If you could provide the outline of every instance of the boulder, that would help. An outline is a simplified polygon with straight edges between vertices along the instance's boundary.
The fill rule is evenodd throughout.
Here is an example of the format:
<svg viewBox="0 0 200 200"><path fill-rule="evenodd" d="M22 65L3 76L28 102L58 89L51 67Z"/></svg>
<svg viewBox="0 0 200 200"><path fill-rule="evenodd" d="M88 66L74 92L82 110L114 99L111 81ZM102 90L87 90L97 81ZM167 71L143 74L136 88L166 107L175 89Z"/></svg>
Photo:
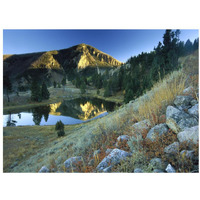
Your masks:
<svg viewBox="0 0 200 200"><path fill-rule="evenodd" d="M113 166L118 164L123 160L130 156L131 156L131 154L125 151L115 148L114 150L100 162L96 169L97 169L97 171L101 172L106 168L110 166L112 167Z"/></svg>
<svg viewBox="0 0 200 200"><path fill-rule="evenodd" d="M197 144L199 140L199 126L193 126L195 127L188 128L183 131L179 133L178 134L177 136L180 143L186 142L191 143Z"/></svg>
<svg viewBox="0 0 200 200"><path fill-rule="evenodd" d="M194 88L191 86L183 90L183 94L186 95L192 95L194 92Z"/></svg>
<svg viewBox="0 0 200 200"><path fill-rule="evenodd" d="M164 173L164 171L160 169L155 169L154 168L153 173Z"/></svg>
<svg viewBox="0 0 200 200"><path fill-rule="evenodd" d="M172 164L168 164L165 170L168 172L166 173L176 173L175 169L170 165Z"/></svg>
<svg viewBox="0 0 200 200"><path fill-rule="evenodd" d="M120 145L120 143L127 143L127 141L131 138L127 135L122 135L118 137L117 140L116 147L119 147Z"/></svg>
<svg viewBox="0 0 200 200"><path fill-rule="evenodd" d="M187 108L191 107L191 102L193 99L193 97L191 96L177 96L175 100L174 99L174 104L179 108L183 109L187 109Z"/></svg>
<svg viewBox="0 0 200 200"><path fill-rule="evenodd" d="M163 123L164 124L159 124L150 129L150 130L147 135L146 139L150 139L151 141L155 141L155 139L159 136L164 135L162 134L167 134L169 129L168 129L167 125Z"/></svg>
<svg viewBox="0 0 200 200"><path fill-rule="evenodd" d="M132 124L133 129L135 132L140 134L145 131L146 132L148 132L152 126L149 120L145 120L141 121L137 123L136 122L133 126Z"/></svg>
<svg viewBox="0 0 200 200"><path fill-rule="evenodd" d="M134 173L143 173L143 170L140 168L135 168L134 171Z"/></svg>
<svg viewBox="0 0 200 200"><path fill-rule="evenodd" d="M158 169L163 171L165 168L164 164L161 159L162 158L154 158L152 159L151 159L149 164L154 170L157 169Z"/></svg>
<svg viewBox="0 0 200 200"><path fill-rule="evenodd" d="M198 104L198 101L194 99L191 101L191 105L194 106L196 104Z"/></svg>
<svg viewBox="0 0 200 200"><path fill-rule="evenodd" d="M45 166L43 166L39 171L39 173L47 173L51 171Z"/></svg>
<svg viewBox="0 0 200 200"><path fill-rule="evenodd" d="M108 167L104 169L103 170L104 173L108 173L111 172L112 168L110 165L109 167Z"/></svg>
<svg viewBox="0 0 200 200"><path fill-rule="evenodd" d="M74 171L74 172L78 170L79 167L83 165L83 160L81 156L76 156L78 157L73 157L68 159L64 162L65 170L66 172L70 172Z"/></svg>
<svg viewBox="0 0 200 200"><path fill-rule="evenodd" d="M173 143L168 146L164 148L164 152L167 154L174 155L178 154L179 150L179 143L177 142L175 142Z"/></svg>
<svg viewBox="0 0 200 200"><path fill-rule="evenodd" d="M184 130L186 128L194 126L198 124L197 120L195 118L188 114L183 111L180 110L172 106L168 106L166 110L166 119L167 117L166 123L170 129L176 133L177 133Z"/></svg>
<svg viewBox="0 0 200 200"><path fill-rule="evenodd" d="M192 108L188 109L188 113L197 117L199 116L199 108L198 104L195 104Z"/></svg>
<svg viewBox="0 0 200 200"><path fill-rule="evenodd" d="M105 153L107 155L111 153L113 149L107 149Z"/></svg>

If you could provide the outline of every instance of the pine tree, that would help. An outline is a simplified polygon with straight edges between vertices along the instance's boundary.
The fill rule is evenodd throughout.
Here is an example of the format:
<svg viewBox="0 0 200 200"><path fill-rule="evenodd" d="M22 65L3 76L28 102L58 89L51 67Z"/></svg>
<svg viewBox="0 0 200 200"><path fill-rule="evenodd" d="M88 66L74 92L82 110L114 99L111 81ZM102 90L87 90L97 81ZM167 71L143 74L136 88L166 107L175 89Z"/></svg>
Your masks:
<svg viewBox="0 0 200 200"><path fill-rule="evenodd" d="M66 78L64 77L61 82L64 87L66 84Z"/></svg>
<svg viewBox="0 0 200 200"><path fill-rule="evenodd" d="M41 102L42 100L41 92L40 87L37 81L35 80L33 80L31 86L31 100L34 101Z"/></svg>
<svg viewBox="0 0 200 200"><path fill-rule="evenodd" d="M50 95L50 94L45 83L43 82L41 90L41 93L42 99L49 99Z"/></svg>
<svg viewBox="0 0 200 200"><path fill-rule="evenodd" d="M55 89L57 85L56 81L55 80L53 83L54 87Z"/></svg>
<svg viewBox="0 0 200 200"><path fill-rule="evenodd" d="M3 89L5 90L8 102L10 102L10 99L9 94L12 90L12 86L9 76L5 75L4 77L3 75Z"/></svg>

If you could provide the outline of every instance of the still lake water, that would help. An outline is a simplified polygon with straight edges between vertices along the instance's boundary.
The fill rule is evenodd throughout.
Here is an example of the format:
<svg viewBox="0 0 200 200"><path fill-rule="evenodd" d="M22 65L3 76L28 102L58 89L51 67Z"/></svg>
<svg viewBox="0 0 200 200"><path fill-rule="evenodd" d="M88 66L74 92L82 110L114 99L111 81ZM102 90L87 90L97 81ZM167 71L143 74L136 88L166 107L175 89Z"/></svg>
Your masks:
<svg viewBox="0 0 200 200"><path fill-rule="evenodd" d="M57 121L61 120L65 125L77 124L89 121L106 115L110 112L114 110L117 105L115 103L109 102L95 98L79 98L72 100L66 100L52 104L44 106L40 106L29 109L10 113L9 112L3 115L3 126L15 126L38 125L55 125Z"/></svg>

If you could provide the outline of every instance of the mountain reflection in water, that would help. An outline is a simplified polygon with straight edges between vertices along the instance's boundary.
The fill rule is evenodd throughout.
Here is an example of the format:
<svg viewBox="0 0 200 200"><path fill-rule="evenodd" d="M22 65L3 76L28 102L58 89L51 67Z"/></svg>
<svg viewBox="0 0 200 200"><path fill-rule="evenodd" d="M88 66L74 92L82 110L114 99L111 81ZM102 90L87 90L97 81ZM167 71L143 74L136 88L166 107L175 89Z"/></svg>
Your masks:
<svg viewBox="0 0 200 200"><path fill-rule="evenodd" d="M27 111L21 111L16 113L11 113L4 115L4 119L3 126L13 126L18 125L16 126L33 125L55 125L57 121L61 120L65 124L75 124L82 123L85 121L103 116L107 114L107 112L113 111L116 105L115 103L109 102L102 100L94 98L78 98L80 99L69 100L65 100L62 102L53 103L46 106L41 106L32 108Z"/></svg>

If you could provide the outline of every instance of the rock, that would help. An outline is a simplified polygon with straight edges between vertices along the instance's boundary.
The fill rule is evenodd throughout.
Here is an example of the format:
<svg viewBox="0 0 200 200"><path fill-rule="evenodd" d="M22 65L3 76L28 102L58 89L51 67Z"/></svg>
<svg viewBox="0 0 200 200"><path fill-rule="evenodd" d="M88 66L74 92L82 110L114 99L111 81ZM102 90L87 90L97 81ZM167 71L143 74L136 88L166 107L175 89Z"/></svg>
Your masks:
<svg viewBox="0 0 200 200"><path fill-rule="evenodd" d="M106 168L110 166L112 167L113 166L120 163L121 161L125 159L129 156L131 156L131 154L125 151L115 148L114 150L100 162L96 169L98 169L96 170L100 172L102 171Z"/></svg>
<svg viewBox="0 0 200 200"><path fill-rule="evenodd" d="M198 104L198 101L194 99L190 102L193 107L195 104Z"/></svg>
<svg viewBox="0 0 200 200"><path fill-rule="evenodd" d="M162 158L154 158L150 160L150 163L149 163L154 170L157 169L164 170L165 168L165 167L161 159Z"/></svg>
<svg viewBox="0 0 200 200"><path fill-rule="evenodd" d="M194 156L194 150L182 150L180 153L181 157L184 158L192 160Z"/></svg>
<svg viewBox="0 0 200 200"><path fill-rule="evenodd" d="M77 168L83 165L83 160L81 156L76 156L78 157L73 157L66 160L64 163L65 168L66 172L71 172L73 169L73 171L77 171L79 169Z"/></svg>
<svg viewBox="0 0 200 200"><path fill-rule="evenodd" d="M195 127L188 128L183 131L179 133L178 134L177 136L180 143L186 142L191 143L197 144L199 139L199 126L193 126Z"/></svg>
<svg viewBox="0 0 200 200"><path fill-rule="evenodd" d="M140 168L135 168L134 171L134 173L143 173L143 170Z"/></svg>
<svg viewBox="0 0 200 200"><path fill-rule="evenodd" d="M167 117L166 123L170 129L176 133L177 133L184 130L184 129L192 126L197 123L197 120L190 115L172 106L168 106L166 112L166 119ZM190 118L192 119L189 119Z"/></svg>
<svg viewBox="0 0 200 200"><path fill-rule="evenodd" d="M106 173L111 172L112 167L110 166L108 167L104 169L103 168L103 172L104 172Z"/></svg>
<svg viewBox="0 0 200 200"><path fill-rule="evenodd" d="M191 86L183 90L183 94L186 95L192 95L194 92L194 88Z"/></svg>
<svg viewBox="0 0 200 200"><path fill-rule="evenodd" d="M186 128L194 127L194 126L198 125L198 120L194 117L190 117L192 118L187 118L181 119L178 123L178 125L181 131L185 129Z"/></svg>
<svg viewBox="0 0 200 200"><path fill-rule="evenodd" d="M166 173L176 173L175 169L170 165L172 164L168 164L166 169L164 169L168 172Z"/></svg>
<svg viewBox="0 0 200 200"><path fill-rule="evenodd" d="M43 166L39 171L39 173L46 173L50 172L49 169L45 166Z"/></svg>
<svg viewBox="0 0 200 200"><path fill-rule="evenodd" d="M180 108L184 109L190 107L191 105L191 103L190 103L193 99L193 97L191 96L177 96L175 100L174 99L174 104L179 108Z"/></svg>
<svg viewBox="0 0 200 200"><path fill-rule="evenodd" d="M113 149L107 149L105 153L107 154L105 155L107 155L111 153Z"/></svg>
<svg viewBox="0 0 200 200"><path fill-rule="evenodd" d="M150 139L152 141L156 141L154 140L158 137L156 136L160 136L164 134L167 134L169 129L168 128L166 124L159 124L157 125L152 128L151 129L148 133L146 139Z"/></svg>
<svg viewBox="0 0 200 200"><path fill-rule="evenodd" d="M131 138L127 135L122 135L118 137L117 140L116 147L119 147L120 145L120 143L127 143L127 141Z"/></svg>
<svg viewBox="0 0 200 200"><path fill-rule="evenodd" d="M164 148L164 152L167 154L174 155L178 154L179 150L179 143L177 142L175 142L173 143L168 146Z"/></svg>
<svg viewBox="0 0 200 200"><path fill-rule="evenodd" d="M155 169L154 168L153 173L164 173L164 171L160 169Z"/></svg>
<svg viewBox="0 0 200 200"><path fill-rule="evenodd" d="M188 113L192 115L194 115L198 117L199 115L199 108L198 104L195 104L192 108L188 109Z"/></svg>
<svg viewBox="0 0 200 200"><path fill-rule="evenodd" d="M136 123L133 125L132 126L134 130L136 133L140 133L140 134L145 131L146 132L148 132L152 126L149 120L144 120L142 121L141 121L137 123Z"/></svg>
<svg viewBox="0 0 200 200"><path fill-rule="evenodd" d="M92 158L88 163L89 166L94 166L95 162L94 158L93 160Z"/></svg>

